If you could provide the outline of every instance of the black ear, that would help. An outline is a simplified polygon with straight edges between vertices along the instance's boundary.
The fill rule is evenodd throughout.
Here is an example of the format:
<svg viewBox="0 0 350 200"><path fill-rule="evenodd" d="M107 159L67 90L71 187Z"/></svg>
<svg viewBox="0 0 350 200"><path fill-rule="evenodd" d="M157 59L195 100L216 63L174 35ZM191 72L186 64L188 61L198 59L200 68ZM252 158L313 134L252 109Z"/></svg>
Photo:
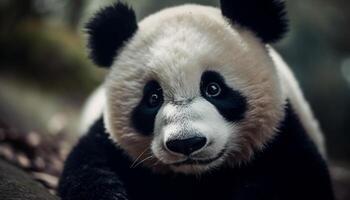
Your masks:
<svg viewBox="0 0 350 200"><path fill-rule="evenodd" d="M104 8L97 12L93 18L87 23L86 28L88 35L88 47L90 50L90 56L94 62L96 64L103 67L110 67L118 51L128 39L130 39L137 30L138 29L136 17L134 12L131 8L124 4L118 1L118 2L108 7Z"/></svg>
<svg viewBox="0 0 350 200"><path fill-rule="evenodd" d="M222 13L224 16L231 20L232 23L238 24L251 30L265 43L270 43L275 42L282 38L288 29L288 21L286 17L285 4L283 0L220 0Z"/></svg>

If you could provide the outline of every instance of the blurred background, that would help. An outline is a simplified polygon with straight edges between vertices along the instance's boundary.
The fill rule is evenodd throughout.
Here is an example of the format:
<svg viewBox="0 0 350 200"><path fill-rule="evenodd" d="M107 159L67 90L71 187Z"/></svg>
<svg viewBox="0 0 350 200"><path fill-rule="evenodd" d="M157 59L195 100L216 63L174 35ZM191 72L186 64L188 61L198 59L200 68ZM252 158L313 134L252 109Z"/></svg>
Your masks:
<svg viewBox="0 0 350 200"><path fill-rule="evenodd" d="M56 136L62 134L73 139L77 137L77 128L80 111L84 101L91 92L102 82L105 71L96 67L88 60L85 45L83 25L92 13L106 4L110 4L114 0L0 0L0 124L0 145L13 140L1 135L5 129L18 133L24 133L24 143L30 143L48 135ZM350 165L350 133L347 127L350 122L350 0L287 0L289 17L291 22L291 30L286 38L275 46L291 66L300 82L300 84L316 115L326 136L329 156L333 167L332 171L334 178L350 177L347 169ZM133 6L139 19L162 8L189 2L217 6L217 0L150 0L146 1L134 0L126 1ZM2 150L5 155L9 156L8 150ZM339 181L344 187L347 183ZM28 133L32 133L31 137L27 138ZM61 154L66 155L67 150Z"/></svg>

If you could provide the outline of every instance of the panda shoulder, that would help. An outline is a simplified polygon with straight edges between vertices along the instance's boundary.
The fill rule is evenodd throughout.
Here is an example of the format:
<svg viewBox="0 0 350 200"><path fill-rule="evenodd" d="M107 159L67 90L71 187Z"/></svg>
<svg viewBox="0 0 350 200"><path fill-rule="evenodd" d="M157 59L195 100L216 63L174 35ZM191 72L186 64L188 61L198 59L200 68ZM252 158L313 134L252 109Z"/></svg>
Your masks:
<svg viewBox="0 0 350 200"><path fill-rule="evenodd" d="M103 115L103 111L105 106L106 97L105 93L106 91L104 85L101 85L92 93L85 103L83 107L80 119L79 129L79 133L81 134L85 134L92 125Z"/></svg>
<svg viewBox="0 0 350 200"><path fill-rule="evenodd" d="M286 63L283 59L272 47L268 46L268 50L271 57L276 67L282 86L282 93L290 102L294 110L302 124L307 133L311 139L316 145L323 156L326 157L326 150L323 133L320 128L319 124L312 111L310 106L306 100L298 83L290 67Z"/></svg>

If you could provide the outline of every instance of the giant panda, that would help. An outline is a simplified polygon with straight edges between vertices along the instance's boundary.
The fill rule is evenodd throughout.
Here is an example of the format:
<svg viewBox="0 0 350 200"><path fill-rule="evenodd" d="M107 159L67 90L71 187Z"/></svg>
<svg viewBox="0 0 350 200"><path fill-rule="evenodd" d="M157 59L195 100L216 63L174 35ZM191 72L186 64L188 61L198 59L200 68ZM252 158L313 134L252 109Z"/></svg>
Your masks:
<svg viewBox="0 0 350 200"><path fill-rule="evenodd" d="M87 104L84 125L87 131L73 149L66 161L59 185L59 194L63 200L170 199L192 200L221 199L244 200L300 200L305 199L332 200L333 196L322 133L289 67L270 45L283 37L288 28L285 13L285 2L278 0L220 0L221 9L193 4L168 8L147 17L138 24L134 11L124 3L118 2L97 12L86 26L90 55L96 65L108 68L109 72L104 82Z"/></svg>

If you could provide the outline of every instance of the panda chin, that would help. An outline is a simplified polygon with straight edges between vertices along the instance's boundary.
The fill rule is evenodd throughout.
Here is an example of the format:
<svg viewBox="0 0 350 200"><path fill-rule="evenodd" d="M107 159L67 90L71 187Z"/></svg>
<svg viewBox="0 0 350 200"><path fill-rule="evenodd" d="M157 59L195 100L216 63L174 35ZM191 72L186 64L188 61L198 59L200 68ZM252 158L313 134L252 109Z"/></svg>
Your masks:
<svg viewBox="0 0 350 200"><path fill-rule="evenodd" d="M198 161L192 161L188 163L176 164L170 165L170 168L173 172L178 173L186 174L190 175L191 174L195 174L199 175L207 172L220 166L224 161L225 160L221 157L219 158L206 164L202 163L198 163Z"/></svg>
<svg viewBox="0 0 350 200"><path fill-rule="evenodd" d="M192 158L190 157L183 161L174 163L172 165L176 166L187 165L209 165L209 164L214 162L221 158L224 154L225 153L225 149L224 149L216 156L212 158L206 159L198 159Z"/></svg>
<svg viewBox="0 0 350 200"><path fill-rule="evenodd" d="M187 174L200 174L209 170L217 167L223 163L224 161L225 153L225 149L223 149L218 155L212 158L206 159L198 159L192 158L190 157L183 161L170 164L169 165L171 169L175 172Z"/></svg>

